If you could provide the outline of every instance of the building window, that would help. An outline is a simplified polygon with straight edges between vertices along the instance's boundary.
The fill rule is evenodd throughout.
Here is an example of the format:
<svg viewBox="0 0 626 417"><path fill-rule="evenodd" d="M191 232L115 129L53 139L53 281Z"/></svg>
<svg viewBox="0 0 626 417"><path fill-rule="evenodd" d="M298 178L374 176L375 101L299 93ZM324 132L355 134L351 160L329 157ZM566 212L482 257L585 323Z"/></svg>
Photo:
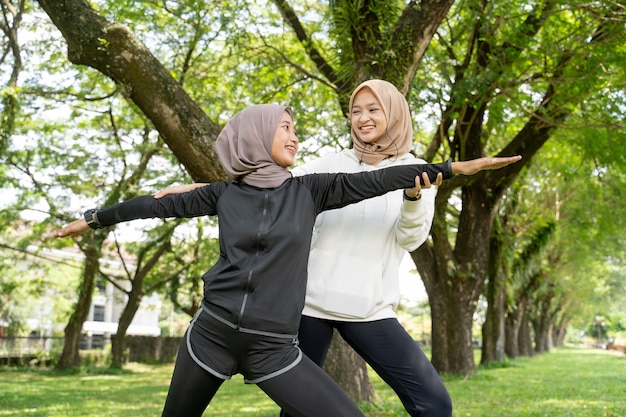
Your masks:
<svg viewBox="0 0 626 417"><path fill-rule="evenodd" d="M98 278L96 281L96 286L101 294L105 294L106 287L106 283L102 278Z"/></svg>
<svg viewBox="0 0 626 417"><path fill-rule="evenodd" d="M106 321L105 320L105 307L102 305L94 305L93 321L102 322Z"/></svg>

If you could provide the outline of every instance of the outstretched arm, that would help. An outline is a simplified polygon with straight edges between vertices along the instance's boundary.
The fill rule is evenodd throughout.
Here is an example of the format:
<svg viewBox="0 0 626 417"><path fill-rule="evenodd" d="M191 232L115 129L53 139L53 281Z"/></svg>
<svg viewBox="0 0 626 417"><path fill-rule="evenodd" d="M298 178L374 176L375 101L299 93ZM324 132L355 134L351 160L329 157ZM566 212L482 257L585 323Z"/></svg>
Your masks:
<svg viewBox="0 0 626 417"><path fill-rule="evenodd" d="M509 157L484 157L468 161L452 162L451 166L453 175L461 174L466 175L472 175L480 171L487 170L492 170L499 169L523 159L520 155Z"/></svg>
<svg viewBox="0 0 626 417"><path fill-rule="evenodd" d="M54 237L76 237L83 233L89 228L97 229L138 219L161 218L189 218L207 215L217 215L216 205L219 195L225 187L225 183L216 183L208 185L204 188L182 194L170 195L160 199L156 199L151 195L140 196L100 209L93 209L86 211L83 217L65 226L60 230L53 234Z"/></svg>

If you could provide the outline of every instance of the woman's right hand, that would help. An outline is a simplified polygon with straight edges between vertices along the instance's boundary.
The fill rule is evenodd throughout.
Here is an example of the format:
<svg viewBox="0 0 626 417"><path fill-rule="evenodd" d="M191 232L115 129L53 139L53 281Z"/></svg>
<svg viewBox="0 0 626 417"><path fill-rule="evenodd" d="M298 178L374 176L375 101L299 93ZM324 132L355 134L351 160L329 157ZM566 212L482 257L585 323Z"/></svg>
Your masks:
<svg viewBox="0 0 626 417"><path fill-rule="evenodd" d="M455 175L459 174L468 175L472 175L480 171L487 170L492 170L499 169L523 159L520 155L510 157L484 157L472 160L455 162L452 162L452 174Z"/></svg>
<svg viewBox="0 0 626 417"><path fill-rule="evenodd" d="M86 231L90 229L90 228L85 219L81 218L70 223L64 226L53 234L53 237L57 238L72 237L78 237Z"/></svg>
<svg viewBox="0 0 626 417"><path fill-rule="evenodd" d="M170 194L177 194L186 192L191 191L197 188L207 185L207 183L194 183L190 184L185 184L168 187L164 189L153 194L154 198L158 199Z"/></svg>

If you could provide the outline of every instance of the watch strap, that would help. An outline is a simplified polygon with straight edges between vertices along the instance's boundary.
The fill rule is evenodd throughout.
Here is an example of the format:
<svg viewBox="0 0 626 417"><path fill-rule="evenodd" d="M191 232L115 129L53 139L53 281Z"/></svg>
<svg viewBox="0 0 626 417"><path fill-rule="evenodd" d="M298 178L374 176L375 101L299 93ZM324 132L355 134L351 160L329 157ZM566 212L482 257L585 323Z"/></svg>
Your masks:
<svg viewBox="0 0 626 417"><path fill-rule="evenodd" d="M88 226L93 229L101 229L105 226L103 226L98 222L97 222L95 214L97 210L95 209L90 209L84 212L84 217L86 221Z"/></svg>

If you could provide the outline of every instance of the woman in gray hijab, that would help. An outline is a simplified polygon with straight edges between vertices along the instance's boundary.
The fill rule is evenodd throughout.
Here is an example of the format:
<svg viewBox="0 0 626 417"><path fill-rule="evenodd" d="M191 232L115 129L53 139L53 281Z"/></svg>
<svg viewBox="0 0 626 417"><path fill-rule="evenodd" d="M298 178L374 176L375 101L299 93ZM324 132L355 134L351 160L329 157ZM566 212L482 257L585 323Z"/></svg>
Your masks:
<svg viewBox="0 0 626 417"><path fill-rule="evenodd" d="M219 223L220 257L216 264L202 276L204 283L204 296L201 307L192 320L180 348L162 416L201 416L222 383L234 374L241 373L247 383L256 384L284 410L293 416L363 416L359 409L328 375L303 354L298 347L297 332L305 297L308 255L315 218L323 211L338 208L395 190L415 186L415 178L425 172L433 182L440 172L445 180L456 174L471 174L484 169L496 169L517 161L521 157L483 158L472 161L403 166L353 174L315 174L293 178L287 168L293 164L298 148L290 107L266 104L248 107L229 120L216 142L217 154L230 180L206 185L186 193L168 195L159 199L146 195L100 209L88 209L82 218L71 223L55 233L55 237L76 237L91 228L96 229L140 218L185 218L217 214Z"/></svg>

